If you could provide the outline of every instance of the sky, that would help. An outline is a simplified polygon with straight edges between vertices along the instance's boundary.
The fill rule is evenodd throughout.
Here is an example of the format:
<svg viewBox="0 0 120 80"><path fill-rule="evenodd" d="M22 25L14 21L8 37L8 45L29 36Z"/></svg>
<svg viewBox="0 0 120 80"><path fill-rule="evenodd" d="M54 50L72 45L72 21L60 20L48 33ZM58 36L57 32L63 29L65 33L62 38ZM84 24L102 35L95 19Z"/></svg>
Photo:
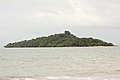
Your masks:
<svg viewBox="0 0 120 80"><path fill-rule="evenodd" d="M120 15L120 0L0 0L0 47L2 47L8 43L11 42L19 41L27 39L30 39L43 36L46 36L57 33L62 33L66 30L70 31L70 32L79 37L91 37L101 39L105 41L111 42L115 44L116 45L120 45Z"/></svg>

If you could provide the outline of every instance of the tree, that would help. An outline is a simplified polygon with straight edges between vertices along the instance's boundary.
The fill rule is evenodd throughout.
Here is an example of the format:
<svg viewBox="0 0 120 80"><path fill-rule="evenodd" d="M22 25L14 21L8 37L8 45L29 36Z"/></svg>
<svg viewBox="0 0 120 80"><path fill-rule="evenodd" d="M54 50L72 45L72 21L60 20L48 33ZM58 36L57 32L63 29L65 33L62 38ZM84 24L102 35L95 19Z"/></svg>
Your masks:
<svg viewBox="0 0 120 80"><path fill-rule="evenodd" d="M51 35L47 37L39 37L35 39L20 41L21 42L10 43L5 46L5 47L9 47L7 48L12 47L71 47L76 46L80 47L85 46L113 46L113 45L112 43L108 43L98 39L94 39L90 37L91 38L79 38L75 36L68 31L64 31L66 32L62 34L59 34Z"/></svg>

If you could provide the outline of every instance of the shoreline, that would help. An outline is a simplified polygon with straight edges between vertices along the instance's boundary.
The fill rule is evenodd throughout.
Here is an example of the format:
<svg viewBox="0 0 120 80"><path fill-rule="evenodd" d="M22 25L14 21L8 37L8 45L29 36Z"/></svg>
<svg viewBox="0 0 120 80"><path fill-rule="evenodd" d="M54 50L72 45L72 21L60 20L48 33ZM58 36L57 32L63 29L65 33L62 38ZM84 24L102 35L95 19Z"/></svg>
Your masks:
<svg viewBox="0 0 120 80"><path fill-rule="evenodd" d="M47 49L53 48L51 49L62 48L60 49L65 48L108 48L112 47L110 48L114 47L112 48L116 47L120 47L120 46L90 46L78 47L74 46L76 47L9 47L5 48L7 47L3 47L0 49L45 49L49 48Z"/></svg>

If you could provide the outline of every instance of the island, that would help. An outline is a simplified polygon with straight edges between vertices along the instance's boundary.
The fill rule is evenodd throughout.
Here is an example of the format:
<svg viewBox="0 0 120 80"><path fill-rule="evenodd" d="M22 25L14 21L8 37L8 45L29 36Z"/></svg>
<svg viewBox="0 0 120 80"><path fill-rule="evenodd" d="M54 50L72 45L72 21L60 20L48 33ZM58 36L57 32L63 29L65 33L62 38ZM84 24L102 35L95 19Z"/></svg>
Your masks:
<svg viewBox="0 0 120 80"><path fill-rule="evenodd" d="M7 48L20 47L81 47L96 46L115 46L111 43L110 43L103 41L99 39L93 39L92 37L88 38L81 38L77 37L69 32L70 31L66 31L63 33L57 34L46 36L48 37L39 37L35 39L21 41L19 42L10 43L3 47Z"/></svg>

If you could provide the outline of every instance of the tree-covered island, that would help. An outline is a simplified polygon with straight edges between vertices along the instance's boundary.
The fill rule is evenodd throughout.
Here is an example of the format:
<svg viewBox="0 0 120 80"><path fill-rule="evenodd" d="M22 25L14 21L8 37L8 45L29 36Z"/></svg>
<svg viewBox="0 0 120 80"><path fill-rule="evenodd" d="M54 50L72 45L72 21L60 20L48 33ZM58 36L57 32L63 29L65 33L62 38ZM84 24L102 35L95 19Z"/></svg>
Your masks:
<svg viewBox="0 0 120 80"><path fill-rule="evenodd" d="M115 46L111 43L105 42L99 39L94 39L90 37L91 38L79 38L72 34L68 31L65 31L65 32L61 34L57 34L51 35L47 37L39 37L35 39L20 41L21 42L10 43L3 47L9 48L16 47L80 47L95 46Z"/></svg>

